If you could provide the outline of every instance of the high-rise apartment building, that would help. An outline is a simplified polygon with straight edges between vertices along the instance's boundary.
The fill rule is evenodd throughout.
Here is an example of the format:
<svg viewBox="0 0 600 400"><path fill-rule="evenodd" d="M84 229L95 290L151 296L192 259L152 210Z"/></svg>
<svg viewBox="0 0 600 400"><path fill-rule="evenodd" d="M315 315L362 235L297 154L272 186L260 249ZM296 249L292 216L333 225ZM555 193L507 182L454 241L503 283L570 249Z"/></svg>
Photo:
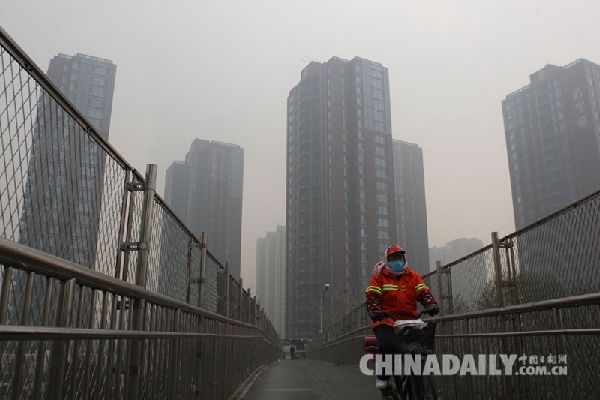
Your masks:
<svg viewBox="0 0 600 400"><path fill-rule="evenodd" d="M208 249L221 263L230 262L231 273L236 279L240 279L241 267L241 240L244 152L240 145L197 139L192 142L190 150L186 156L185 162L176 161L167 169L165 188L165 200L176 214L199 239L203 232L207 232Z"/></svg>
<svg viewBox="0 0 600 400"><path fill-rule="evenodd" d="M507 149L511 180L515 225L519 229L525 227L600 189L600 66L585 59L579 59L564 67L549 65L530 75L530 84L508 95L502 103ZM586 225L586 215L582 213L571 221L561 223L560 218L540 225L519 236L519 250L515 260L519 273L519 296L525 301L539 301L551 298L560 292L559 286L571 293L578 293L585 288L592 288L597 281L598 259L591 257L584 244L590 242L588 231L580 228ZM569 214L576 215L584 210L576 207ZM573 273L573 265L578 265L577 273Z"/></svg>
<svg viewBox="0 0 600 400"><path fill-rule="evenodd" d="M43 92L39 101L36 123L34 127L26 186L24 192L24 208L21 220L19 242L90 268L111 268L107 266L95 266L104 180L105 156L100 144L91 139L82 126L75 124L74 119L65 115L65 111L50 100L49 94ZM48 77L91 123L101 135L108 140L116 71L116 67L112 61L80 54L73 56L59 54L49 62Z"/></svg>
<svg viewBox="0 0 600 400"><path fill-rule="evenodd" d="M374 264L382 260L385 249L398 238L395 185L394 150L392 136L388 70L380 64L356 57L350 61L334 57L325 63L311 62L302 70L300 82L290 91L287 102L287 316L286 336L291 337L313 337L320 329L320 312L324 315L324 327L364 299L364 292ZM330 284L329 290L325 291L325 284ZM322 310L319 303L322 296L323 300Z"/></svg>
<svg viewBox="0 0 600 400"><path fill-rule="evenodd" d="M108 141L109 128L112 111L112 101L115 87L116 65L112 61L82 54L71 56L60 54L53 58L50 62L47 74L52 81L69 99L76 107L94 126Z"/></svg>
<svg viewBox="0 0 600 400"><path fill-rule="evenodd" d="M444 266L470 254L484 247L482 240L475 238L459 238L446 243L443 247L433 247L429 249L430 263L430 270L432 271L436 270L436 264L438 260L442 266Z"/></svg>
<svg viewBox="0 0 600 400"><path fill-rule="evenodd" d="M190 178L190 167L188 163L184 161L174 161L166 171L165 192L165 201L175 212L178 217L183 221L187 221L188 202Z"/></svg>
<svg viewBox="0 0 600 400"><path fill-rule="evenodd" d="M272 322L280 337L286 337L285 331L286 307L285 308L286 298L286 230L285 226L278 225L275 232L268 232L265 238L261 238L257 239L256 252L256 271L257 299L265 311L268 317Z"/></svg>
<svg viewBox="0 0 600 400"><path fill-rule="evenodd" d="M502 103L513 199L515 226L519 229L532 223L587 195L600 188L600 65L581 59L563 67L548 65L532 74L528 85L508 95Z"/></svg>
<svg viewBox="0 0 600 400"><path fill-rule="evenodd" d="M396 207L398 239L395 241L407 251L408 267L423 275L429 272L429 256L425 188L423 154L422 149L415 144L399 140L393 140L395 179Z"/></svg>

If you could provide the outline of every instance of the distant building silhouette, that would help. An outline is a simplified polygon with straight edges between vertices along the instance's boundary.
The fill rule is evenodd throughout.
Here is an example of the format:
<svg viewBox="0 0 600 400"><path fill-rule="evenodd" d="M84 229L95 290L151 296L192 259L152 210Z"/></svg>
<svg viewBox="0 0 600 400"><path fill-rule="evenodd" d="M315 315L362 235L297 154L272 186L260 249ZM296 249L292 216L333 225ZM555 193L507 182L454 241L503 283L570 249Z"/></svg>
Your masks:
<svg viewBox="0 0 600 400"><path fill-rule="evenodd" d="M206 140L194 139L184 162L176 161L167 169L164 199L175 213L200 240L203 231L207 233L209 251L223 264L229 260L232 276L239 280L241 271L241 241L244 150L238 145Z"/></svg>
<svg viewBox="0 0 600 400"><path fill-rule="evenodd" d="M89 268L95 267L101 205L104 180L105 154L101 147L52 100L44 91L39 100L36 123L33 134L24 195L24 207L20 225L19 242ZM49 62L48 77L93 125L102 136L108 140L116 71L116 66L111 61L81 54L70 56L59 54Z"/></svg>
<svg viewBox="0 0 600 400"><path fill-rule="evenodd" d="M268 232L265 238L261 238L257 239L256 252L256 269L257 299L265 311L267 316L272 322L280 337L285 337L286 301L286 257L286 231L285 226L278 226L274 232Z"/></svg>
<svg viewBox="0 0 600 400"><path fill-rule="evenodd" d="M165 201L175 212L182 221L187 221L190 175L190 165L184 161L176 161L171 164L166 173L165 192Z"/></svg>
<svg viewBox="0 0 600 400"><path fill-rule="evenodd" d="M423 152L418 145L398 140L393 140L395 175L396 206L398 237L396 242L407 251L408 267L423 275L429 272L429 260L426 204L424 175Z"/></svg>
<svg viewBox="0 0 600 400"><path fill-rule="evenodd" d="M24 178L23 209L20 217L18 241L23 244L97 271L108 274L114 273L114 264L99 261L97 251L101 237L101 214L103 198L106 156L102 147L43 89L38 100L36 119L31 138L31 147L27 163L27 174ZM59 54L50 61L47 76L89 121L103 138L108 140L116 71L116 66L109 60L81 54L70 56ZM19 282L14 288L15 308L21 314L24 300L22 292L26 278L24 273L20 272L12 278ZM34 301L31 307L29 325L40 325L42 316L39 302ZM33 288L33 299L44 299L45 286L43 277L36 277ZM16 323L17 313L10 317L11 323Z"/></svg>
<svg viewBox="0 0 600 400"><path fill-rule="evenodd" d="M507 149L511 181L515 224L518 230L525 227L600 189L600 65L584 59L579 59L564 67L549 65L530 75L528 85L508 95L502 104ZM584 206L572 210L566 215L539 226L519 236L516 260L519 274L540 282L559 281L571 295L597 289L599 260L586 249L596 245L597 225L587 225L590 215ZM536 301L554 296L552 291L527 298ZM526 294L527 288L520 285L519 294Z"/></svg>
<svg viewBox="0 0 600 400"><path fill-rule="evenodd" d="M311 62L302 70L300 82L290 91L287 103L287 237L286 336L298 338L314 337L320 329L320 298L323 297L324 329L364 299L364 293L374 264L382 260L385 249L391 244L400 240L398 231L402 229L410 253L415 266L422 264L427 268L427 240L420 230L426 226L426 219L408 213L425 211L420 182L410 180L420 180L419 150L410 148L408 144L398 143L398 154L407 158L395 163L395 146L392 136L388 70L378 63L357 57L349 61L334 57L325 63ZM399 182L404 193L396 192L396 174L402 172ZM413 206L413 201L423 200L423 208ZM404 199L404 205L397 207L397 199ZM325 292L324 285L328 283L332 286ZM403 219L397 212L405 212ZM424 254L419 249L424 245Z"/></svg>
<svg viewBox="0 0 600 400"><path fill-rule="evenodd" d="M492 254L489 250L483 255L471 259L467 262L456 264L449 268L443 269L447 272L438 277L435 273L429 280L437 289L435 294L439 301L444 301L445 313L458 313L476 309L477 303L493 276L493 262L487 257ZM443 267L485 247L481 239L471 238L460 238L448 242L442 247L429 248L431 272L436 270L436 262L439 261ZM442 280L442 288L438 287L437 283L440 276ZM440 295L440 289L444 292L445 300Z"/></svg>
<svg viewBox="0 0 600 400"><path fill-rule="evenodd" d="M507 149L511 181L515 224L518 230L585 196L600 188L600 66L584 59L580 59L564 67L549 65L530 75L530 84L508 95L502 104Z"/></svg>
<svg viewBox="0 0 600 400"><path fill-rule="evenodd" d="M436 262L440 261L442 266L444 266L484 247L482 240L475 238L459 238L446 243L443 247L433 247L429 249L430 271L436 270Z"/></svg>

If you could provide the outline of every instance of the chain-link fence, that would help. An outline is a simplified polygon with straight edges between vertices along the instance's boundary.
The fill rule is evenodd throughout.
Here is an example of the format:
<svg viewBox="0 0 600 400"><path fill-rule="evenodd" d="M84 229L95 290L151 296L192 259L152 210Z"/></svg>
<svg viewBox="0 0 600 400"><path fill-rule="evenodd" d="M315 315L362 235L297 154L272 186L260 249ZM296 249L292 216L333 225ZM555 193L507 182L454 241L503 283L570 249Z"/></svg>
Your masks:
<svg viewBox="0 0 600 400"><path fill-rule="evenodd" d="M596 292L600 289L600 190L529 226L503 238L498 238L496 234L492 233L492 243L476 252L445 266L438 266L438 271L425 275L424 279L430 286L436 298L440 299L443 311L446 315L526 303Z"/></svg>
<svg viewBox="0 0 600 400"><path fill-rule="evenodd" d="M600 396L595 380L600 373L596 360L600 358L600 238L600 190L527 227L502 238L492 232L492 244L445 266L439 265L436 271L422 277L440 304L442 313L438 321L436 352L439 356L450 354L461 357L470 354L519 354L540 358L560 354L568 361L568 376L554 376L456 376L436 378L439 398L449 399L468 398L558 399L571 398L592 399ZM362 354L363 337L373 335L365 305L361 305L314 339L307 347L308 357L340 363L357 364ZM549 373L554 365L545 363ZM543 365L525 365L531 368Z"/></svg>
<svg viewBox="0 0 600 400"><path fill-rule="evenodd" d="M215 331L220 323L204 324L206 313L217 313L252 325L259 330L230 328L238 334L262 335L272 346L281 346L275 331L266 318L257 318L256 302L208 251L206 237L196 238L156 193L156 167L149 166L145 177L133 169L1 28L0 31L0 192L0 238L75 264L108 278L146 290L197 307L185 318L172 303L167 307L100 284L88 286L79 281L71 283L42 268L35 271L9 262L0 265L0 336L0 363L0 398L54 398L52 385L60 384L62 392L78 398L83 392L104 398L104 390L115 390L114 381L122 371L121 387L128 387L127 379L137 379L138 373L119 363L125 351L128 362L142 364L145 359L160 361L192 349L194 345L211 347L208 339L180 340L161 338L138 340L101 340L101 335L79 340L76 332L65 342L52 335L30 341L7 339L9 327L70 327L74 329L231 333ZM137 385L148 393L160 393L168 388L151 389L144 384ZM51 366L64 368L66 379L61 381ZM216 345L222 350L238 348L233 341ZM164 375L164 371L147 371L146 377ZM55 361L58 353L66 355L66 360ZM195 324L207 330L188 330ZM147 384L161 386L161 379ZM23 383L28 389L17 393ZM182 378L173 376L170 384ZM133 307L139 307L138 313L131 312Z"/></svg>

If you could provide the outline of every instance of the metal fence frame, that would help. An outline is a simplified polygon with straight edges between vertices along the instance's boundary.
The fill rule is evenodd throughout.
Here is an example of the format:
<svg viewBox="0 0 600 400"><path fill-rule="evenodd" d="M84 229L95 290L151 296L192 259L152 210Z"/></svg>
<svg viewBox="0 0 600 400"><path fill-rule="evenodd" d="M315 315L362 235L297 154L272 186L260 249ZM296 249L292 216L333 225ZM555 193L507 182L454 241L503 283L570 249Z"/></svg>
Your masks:
<svg viewBox="0 0 600 400"><path fill-rule="evenodd" d="M521 376L517 375L485 376L434 376L439 396L444 399L481 398L504 399L561 399L572 398L591 399L600 397L600 389L595 382L600 373L597 361L600 349L600 293L597 293L474 312L437 318L436 343L436 353L440 361L443 354L452 354L460 358L467 354L512 354L532 356L557 355L567 355L567 376ZM368 319L366 308L362 306L357 308L333 329L314 339L307 347L308 358L324 360L339 364L357 365L363 354L362 347L364 336L374 336L370 326L365 323Z"/></svg>
<svg viewBox="0 0 600 400"><path fill-rule="evenodd" d="M547 377L502 376L498 377L436 377L439 393L444 399L476 398L555 399L571 398L577 392L577 398L600 398L600 392L594 382L600 374L596 360L600 355L600 194L599 190L528 226L502 238L495 232L491 233L492 243L458 260L443 266L437 261L437 270L422 277L442 309L438 320L436 354L497 354L506 353L540 355L549 352L566 354L570 360L568 377L560 377L549 384ZM362 353L362 337L373 335L364 302L315 338L307 346L308 357L334 362L357 365ZM558 247L562 259L558 259L555 251ZM562 285L561 279L568 281L570 285Z"/></svg>
<svg viewBox="0 0 600 400"><path fill-rule="evenodd" d="M198 239L173 212L156 192L156 165L148 165L144 176L134 169L108 142L17 44L0 27L0 81L4 82L0 96L0 140L3 150L0 158L0 206L2 210L0 232L0 373L0 393L13 399L30 398L159 398L166 388L154 378L160 377L170 388L184 386L171 398L226 398L258 366L279 358L281 342L274 328L254 298L230 274L228 263L222 264L208 251L206 233ZM74 208L85 207L79 197L86 201L85 217L93 219L78 233L91 256L80 258L71 240L78 225ZM66 220L51 217L44 202L58 198L65 199ZM152 369L147 360L159 361L175 368L167 377ZM48 232L59 232L62 249L47 249ZM55 171L63 171L68 184L58 183ZM99 391L101 383L114 390L111 394ZM22 382L32 390L18 391ZM123 375L124 386L113 385ZM208 368L209 358L218 367ZM87 172L97 177L86 181ZM75 370L78 361L83 371ZM193 380L196 389L187 387Z"/></svg>
<svg viewBox="0 0 600 400"><path fill-rule="evenodd" d="M13 399L30 398L62 399L67 398L158 398L189 399L204 398L227 399L255 369L278 359L281 354L280 340L268 321L257 320L250 324L228 318L80 266L0 237L0 261L3 279L0 294L0 323L5 323L9 308L11 282L18 271L28 278L28 288L24 295L28 304L32 301L33 280L42 277L46 288L43 304L46 325L34 326L28 324L29 307L22 308L16 325L0 325L0 344L2 348L2 363L11 378L4 381L4 397ZM100 311L93 305L85 307L86 296L99 306ZM51 317L51 304L56 304L56 313ZM144 315L136 320L139 312Z"/></svg>

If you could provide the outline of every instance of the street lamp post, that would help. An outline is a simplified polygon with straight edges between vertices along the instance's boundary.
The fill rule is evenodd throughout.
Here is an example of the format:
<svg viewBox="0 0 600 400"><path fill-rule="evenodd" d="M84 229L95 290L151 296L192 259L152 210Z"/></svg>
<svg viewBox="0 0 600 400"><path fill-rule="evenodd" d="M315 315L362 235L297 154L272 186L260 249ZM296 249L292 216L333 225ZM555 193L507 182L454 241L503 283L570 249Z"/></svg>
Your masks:
<svg viewBox="0 0 600 400"><path fill-rule="evenodd" d="M326 291L329 289L330 285L331 284L326 283L324 286L324 288L322 294L320 298L320 329L319 333L322 333L323 331L323 299Z"/></svg>

